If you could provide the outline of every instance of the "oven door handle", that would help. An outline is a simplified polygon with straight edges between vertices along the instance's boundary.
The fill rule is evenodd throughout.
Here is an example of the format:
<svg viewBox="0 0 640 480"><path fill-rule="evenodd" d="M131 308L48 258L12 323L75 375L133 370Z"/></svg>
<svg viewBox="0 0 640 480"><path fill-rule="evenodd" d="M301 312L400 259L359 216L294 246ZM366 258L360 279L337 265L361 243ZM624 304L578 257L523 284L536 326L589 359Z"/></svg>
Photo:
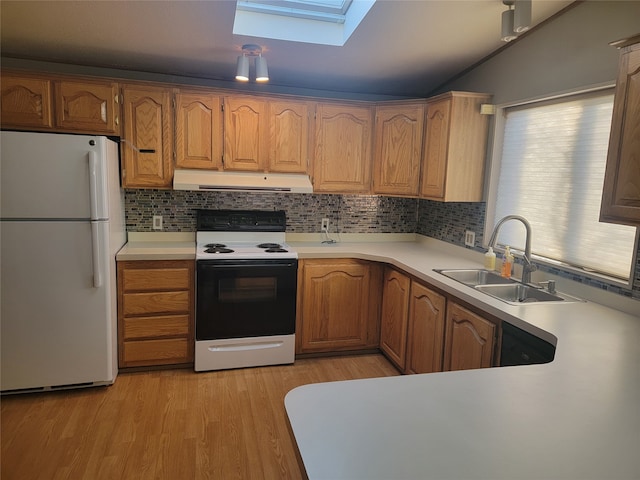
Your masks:
<svg viewBox="0 0 640 480"><path fill-rule="evenodd" d="M222 268L256 268L258 267L262 268L285 267L292 267L296 266L296 261L280 263L270 263L266 264L249 262L251 263L227 263L223 264L217 263L202 263L203 267L219 269Z"/></svg>
<svg viewBox="0 0 640 480"><path fill-rule="evenodd" d="M244 351L259 350L271 348L278 348L283 346L284 342L282 341L270 341L268 342L249 343L209 346L208 350L213 352L234 351Z"/></svg>

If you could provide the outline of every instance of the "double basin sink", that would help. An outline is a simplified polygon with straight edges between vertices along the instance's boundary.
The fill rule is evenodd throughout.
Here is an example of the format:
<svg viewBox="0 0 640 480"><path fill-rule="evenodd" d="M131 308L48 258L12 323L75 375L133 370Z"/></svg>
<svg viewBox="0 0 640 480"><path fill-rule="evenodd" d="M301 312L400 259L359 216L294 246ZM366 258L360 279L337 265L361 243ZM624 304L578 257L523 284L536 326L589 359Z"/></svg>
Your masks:
<svg viewBox="0 0 640 480"><path fill-rule="evenodd" d="M524 284L511 278L503 277L495 272L482 269L436 269L433 270L441 274L509 304L517 305L529 303L550 302L572 302L581 301L580 299L558 292L550 292L546 290L529 285Z"/></svg>

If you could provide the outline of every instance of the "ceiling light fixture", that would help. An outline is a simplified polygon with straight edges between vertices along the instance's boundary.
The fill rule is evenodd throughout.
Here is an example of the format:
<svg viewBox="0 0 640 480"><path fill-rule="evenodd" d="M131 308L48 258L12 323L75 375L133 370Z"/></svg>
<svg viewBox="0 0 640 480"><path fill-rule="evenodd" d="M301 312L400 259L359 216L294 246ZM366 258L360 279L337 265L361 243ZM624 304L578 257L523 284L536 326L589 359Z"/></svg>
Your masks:
<svg viewBox="0 0 640 480"><path fill-rule="evenodd" d="M514 13L514 18L513 31L517 34L519 34L529 30L531 22L532 0L515 0Z"/></svg>
<svg viewBox="0 0 640 480"><path fill-rule="evenodd" d="M262 49L260 46L253 44L246 44L242 46L242 55L238 56L237 63L236 80L245 82L249 81L249 74L250 62L249 57L255 57L256 79L257 82L265 82L269 81L268 70L266 58L262 57Z"/></svg>
<svg viewBox="0 0 640 480"><path fill-rule="evenodd" d="M514 0L503 0L503 4L509 7L509 9L502 12L501 35L501 40L505 42L509 42L517 38L517 36L513 29L514 23L514 10L511 8L514 4Z"/></svg>
<svg viewBox="0 0 640 480"><path fill-rule="evenodd" d="M507 42L514 40L520 34L530 29L531 20L532 0L502 0L502 3L509 8L502 13L501 34L501 40Z"/></svg>

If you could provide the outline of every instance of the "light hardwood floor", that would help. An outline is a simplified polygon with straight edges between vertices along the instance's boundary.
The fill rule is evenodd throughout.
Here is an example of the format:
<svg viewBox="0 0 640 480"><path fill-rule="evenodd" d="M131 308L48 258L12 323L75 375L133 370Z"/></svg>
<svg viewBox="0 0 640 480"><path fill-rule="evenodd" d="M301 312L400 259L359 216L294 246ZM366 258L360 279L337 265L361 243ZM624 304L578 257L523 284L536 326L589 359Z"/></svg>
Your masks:
<svg viewBox="0 0 640 480"><path fill-rule="evenodd" d="M296 454L296 448L289 431L283 399L288 391L303 384L340 380L398 375L394 367L380 354L296 360L294 365L198 373L188 370L173 370L120 374L113 386L79 390L1 397L1 480L54 479L176 479L297 479L302 477Z"/></svg>

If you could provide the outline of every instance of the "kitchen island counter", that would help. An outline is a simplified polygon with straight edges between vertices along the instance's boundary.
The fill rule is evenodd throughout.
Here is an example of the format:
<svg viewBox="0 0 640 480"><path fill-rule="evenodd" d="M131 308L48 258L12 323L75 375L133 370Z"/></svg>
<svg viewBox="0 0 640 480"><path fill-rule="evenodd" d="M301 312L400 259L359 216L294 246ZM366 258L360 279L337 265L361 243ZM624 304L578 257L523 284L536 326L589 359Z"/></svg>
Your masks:
<svg viewBox="0 0 640 480"><path fill-rule="evenodd" d="M450 372L306 385L290 391L285 399L286 411L309 479L633 479L640 479L640 373L640 302L615 296L604 300L622 306L625 312L592 302L509 305L432 271L436 268L479 268L482 257L475 252L429 240L406 243L339 243L331 245L291 242L301 258L361 258L389 263L470 304L553 343L557 349L554 361L548 364ZM596 290L558 279L558 290L585 298L598 297ZM538 271L536 279L549 276Z"/></svg>

